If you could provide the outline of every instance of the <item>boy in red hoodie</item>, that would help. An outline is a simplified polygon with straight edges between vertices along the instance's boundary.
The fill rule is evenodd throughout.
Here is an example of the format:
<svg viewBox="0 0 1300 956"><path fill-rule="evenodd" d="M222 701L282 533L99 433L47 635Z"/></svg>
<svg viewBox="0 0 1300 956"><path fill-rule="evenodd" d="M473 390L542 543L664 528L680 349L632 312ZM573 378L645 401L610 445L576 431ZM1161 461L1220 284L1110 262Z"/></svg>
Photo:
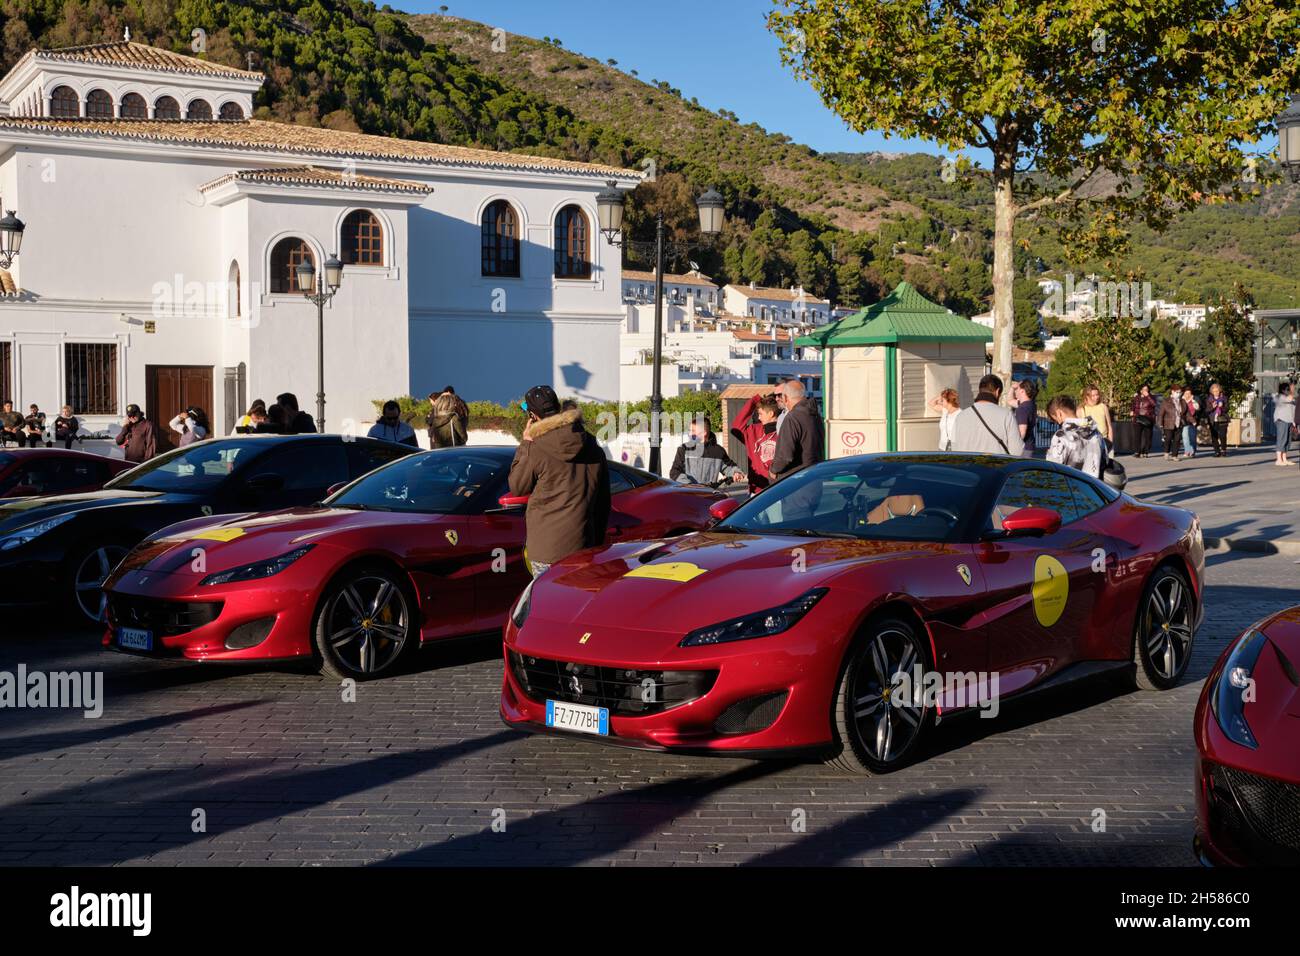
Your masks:
<svg viewBox="0 0 1300 956"><path fill-rule="evenodd" d="M745 446L748 459L749 492L756 494L771 483L770 465L775 455L777 436L776 425L779 409L774 394L751 396L732 422L730 430Z"/></svg>

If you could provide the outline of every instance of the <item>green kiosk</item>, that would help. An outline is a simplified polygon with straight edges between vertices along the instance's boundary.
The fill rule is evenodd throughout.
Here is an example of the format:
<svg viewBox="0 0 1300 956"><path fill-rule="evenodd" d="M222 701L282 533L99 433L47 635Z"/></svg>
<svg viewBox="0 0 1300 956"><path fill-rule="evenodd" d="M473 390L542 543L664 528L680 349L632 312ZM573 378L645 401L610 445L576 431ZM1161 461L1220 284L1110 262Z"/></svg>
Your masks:
<svg viewBox="0 0 1300 956"><path fill-rule="evenodd" d="M909 283L903 281L883 299L796 340L796 345L818 347L823 353L827 456L832 458L869 452L938 450L938 414L929 407L929 400L947 388L956 389L962 407L969 406L987 366L987 347L993 331L925 298Z"/></svg>

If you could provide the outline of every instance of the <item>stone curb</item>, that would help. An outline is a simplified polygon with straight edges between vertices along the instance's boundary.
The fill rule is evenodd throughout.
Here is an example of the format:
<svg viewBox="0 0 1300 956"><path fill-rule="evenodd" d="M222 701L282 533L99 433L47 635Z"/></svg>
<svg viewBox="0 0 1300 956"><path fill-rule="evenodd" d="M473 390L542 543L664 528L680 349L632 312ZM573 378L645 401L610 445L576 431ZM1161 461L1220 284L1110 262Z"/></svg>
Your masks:
<svg viewBox="0 0 1300 956"><path fill-rule="evenodd" d="M1236 551L1263 554L1279 554L1300 557L1300 540L1291 540L1287 539L1275 540L1256 538L1223 538L1206 535L1203 539L1207 551L1221 552L1226 551Z"/></svg>

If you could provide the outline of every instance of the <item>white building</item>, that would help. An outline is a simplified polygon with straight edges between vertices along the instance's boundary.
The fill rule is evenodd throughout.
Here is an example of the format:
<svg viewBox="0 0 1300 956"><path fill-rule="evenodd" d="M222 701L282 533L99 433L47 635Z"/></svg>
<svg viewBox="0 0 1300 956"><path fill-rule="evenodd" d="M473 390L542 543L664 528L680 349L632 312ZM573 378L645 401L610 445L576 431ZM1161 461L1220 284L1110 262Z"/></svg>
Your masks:
<svg viewBox="0 0 1300 956"><path fill-rule="evenodd" d="M829 301L804 292L801 288L786 289L729 284L723 288L723 307L725 311L735 315L790 324L824 325L830 320L831 310Z"/></svg>
<svg viewBox="0 0 1300 956"><path fill-rule="evenodd" d="M674 304L693 304L697 312L716 313L721 305L720 289L712 280L696 269L684 274L665 274L663 281L664 294L667 302ZM622 273L623 303L653 303L655 288L655 273L623 268Z"/></svg>
<svg viewBox="0 0 1300 956"><path fill-rule="evenodd" d="M324 310L326 425L333 432L375 419L373 400L405 394L423 395L451 382L466 399L514 399L534 383L551 383L563 395L612 401L619 394L620 257L597 229L595 195L609 182L632 189L642 174L617 168L247 119L262 76L130 42L28 53L0 83L0 200L27 224L21 253L10 270L21 292L0 298L0 397L52 411L67 402L93 430L120 421L127 403L138 403L160 422L189 403L208 408L217 432L226 433L251 399L292 390L305 411L315 414L317 311L294 287L294 268L307 258L320 274L324 260L336 252L346 263L340 288Z"/></svg>
<svg viewBox="0 0 1300 956"><path fill-rule="evenodd" d="M689 303L685 306L670 306L664 310L662 352L665 361L660 379L663 395L676 395L691 391L721 391L729 385L739 383L771 384L787 378L799 378L819 397L821 391L822 365L820 349L792 344L811 327L787 328L751 319L747 324L696 319ZM621 400L635 402L650 396L653 370L653 304L630 304L620 346L621 376Z"/></svg>

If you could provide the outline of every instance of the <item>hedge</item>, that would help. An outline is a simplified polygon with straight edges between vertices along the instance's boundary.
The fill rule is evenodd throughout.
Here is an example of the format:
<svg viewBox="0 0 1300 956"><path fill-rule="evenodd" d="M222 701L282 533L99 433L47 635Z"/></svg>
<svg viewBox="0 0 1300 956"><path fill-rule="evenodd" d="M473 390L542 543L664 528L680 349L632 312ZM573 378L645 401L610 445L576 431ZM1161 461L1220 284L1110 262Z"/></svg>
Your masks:
<svg viewBox="0 0 1300 956"><path fill-rule="evenodd" d="M518 401L505 405L487 401L467 401L470 414L469 430L498 430L513 435L517 440L521 437L527 418ZM664 413L680 417L683 423L702 415L707 416L713 431L720 434L723 429L720 392L700 391L664 398ZM578 402L586 429L595 435L602 424L601 415L610 416L620 424L639 412L648 421L651 401L647 398L634 403L602 402ZM425 427L431 404L428 398L418 399L408 395L395 398L401 408L401 418L419 429ZM376 399L373 403L378 415L386 399Z"/></svg>

